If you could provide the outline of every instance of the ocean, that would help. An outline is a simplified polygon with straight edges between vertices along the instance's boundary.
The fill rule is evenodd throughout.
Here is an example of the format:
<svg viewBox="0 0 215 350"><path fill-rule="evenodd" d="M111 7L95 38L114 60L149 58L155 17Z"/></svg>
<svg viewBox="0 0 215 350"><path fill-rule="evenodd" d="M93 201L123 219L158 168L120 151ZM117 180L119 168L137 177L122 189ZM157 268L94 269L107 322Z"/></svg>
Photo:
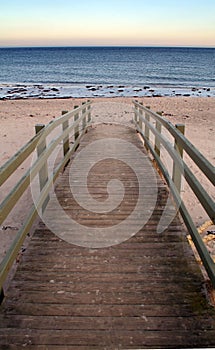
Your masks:
<svg viewBox="0 0 215 350"><path fill-rule="evenodd" d="M178 48L156 47L54 47L46 48L0 48L0 98L5 99L37 97L42 98L69 97L89 97L104 96L108 97L119 96L181 96L215 96L215 48Z"/></svg>

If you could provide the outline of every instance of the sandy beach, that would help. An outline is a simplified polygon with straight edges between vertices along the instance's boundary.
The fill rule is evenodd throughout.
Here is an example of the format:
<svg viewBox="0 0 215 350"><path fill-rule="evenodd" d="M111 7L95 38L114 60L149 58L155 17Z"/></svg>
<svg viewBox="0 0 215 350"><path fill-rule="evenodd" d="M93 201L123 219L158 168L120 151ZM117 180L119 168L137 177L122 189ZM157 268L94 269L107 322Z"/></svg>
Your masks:
<svg viewBox="0 0 215 350"><path fill-rule="evenodd" d="M34 126L38 123L42 123L46 124L51 120L60 116L62 110L70 110L87 99L79 99L71 98L69 99L40 99L10 100L0 101L0 165L4 164L10 157L34 135L35 131ZM155 111L162 111L163 116L174 124L181 123L185 123L185 133L187 137L213 165L215 162L215 150L214 143L215 121L215 97L144 97L137 100ZM132 98L120 98L98 98L92 99L93 103L93 122L120 123L124 123L132 127L132 106L131 104ZM22 223L30 201L30 193L27 193L22 199L22 203L16 207L0 229L0 261L15 233ZM208 219L207 214L201 210L197 200L188 189L186 185L183 186L183 197L197 227L205 223ZM203 175L201 175L192 162L188 160L191 168L210 194L215 198L214 189ZM13 177L5 185L1 191L0 199L3 200L8 190L14 183L16 179ZM214 255L215 253L215 243L213 238L209 243L209 248ZM28 163L18 170L18 174L23 174Z"/></svg>

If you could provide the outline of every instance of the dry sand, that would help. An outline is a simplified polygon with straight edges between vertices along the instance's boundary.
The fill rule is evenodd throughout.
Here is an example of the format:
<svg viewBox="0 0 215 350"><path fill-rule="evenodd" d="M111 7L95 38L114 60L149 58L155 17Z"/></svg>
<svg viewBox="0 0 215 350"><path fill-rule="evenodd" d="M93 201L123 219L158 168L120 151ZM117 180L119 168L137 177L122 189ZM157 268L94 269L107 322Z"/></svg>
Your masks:
<svg viewBox="0 0 215 350"><path fill-rule="evenodd" d="M70 110L87 99L68 99L38 100L31 99L27 100L12 100L0 101L0 165L7 161L12 155L34 135L34 124L41 123L47 124L52 119L60 116L62 110ZM145 105L150 106L153 111L162 111L164 116L173 123L184 123L186 130L186 136L201 152L213 165L215 162L215 146L214 142L215 128L215 98L179 97L154 97L150 98L138 98ZM132 113L131 98L97 98L93 99L93 122L111 122L124 123L131 126ZM30 193L27 193L22 200L22 204L18 205L0 229L0 260L4 254L14 235L23 222L25 212L29 207L30 197ZM188 189L187 185L184 185L183 197L197 226L202 225L208 218L205 212L201 210L198 202ZM201 175L192 162L188 160L191 168L210 194L215 198L214 189L203 175ZM4 198L6 193L16 180L13 176L1 190L0 201ZM209 243L209 248L214 255L215 247L215 243L213 238ZM22 174L27 166L27 162L19 169L18 173Z"/></svg>

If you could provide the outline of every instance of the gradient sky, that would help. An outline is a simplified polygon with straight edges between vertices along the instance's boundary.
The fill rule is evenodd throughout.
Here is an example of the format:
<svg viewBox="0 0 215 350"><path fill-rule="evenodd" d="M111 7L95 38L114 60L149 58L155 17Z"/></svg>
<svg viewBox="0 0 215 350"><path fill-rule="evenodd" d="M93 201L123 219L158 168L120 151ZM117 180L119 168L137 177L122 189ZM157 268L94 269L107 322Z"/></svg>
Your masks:
<svg viewBox="0 0 215 350"><path fill-rule="evenodd" d="M99 45L148 46L198 46L215 47L215 0L99 0L13 0L5 1L1 0L0 9L0 46L83 46Z"/></svg>

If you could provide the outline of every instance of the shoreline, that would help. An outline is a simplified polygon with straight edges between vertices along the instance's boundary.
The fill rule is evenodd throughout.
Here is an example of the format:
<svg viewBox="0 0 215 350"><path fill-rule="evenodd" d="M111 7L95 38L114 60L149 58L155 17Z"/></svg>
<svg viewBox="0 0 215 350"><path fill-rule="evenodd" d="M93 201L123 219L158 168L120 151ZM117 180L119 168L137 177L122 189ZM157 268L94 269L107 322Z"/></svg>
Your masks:
<svg viewBox="0 0 215 350"><path fill-rule="evenodd" d="M93 98L106 97L104 98L129 97L137 98L146 97L215 97L215 88L209 87L195 86L191 87L185 86L172 86L151 84L139 85L135 85L91 84L74 84L46 83L42 84L26 83L2 83L0 86L0 100L36 99L56 99L79 98Z"/></svg>

